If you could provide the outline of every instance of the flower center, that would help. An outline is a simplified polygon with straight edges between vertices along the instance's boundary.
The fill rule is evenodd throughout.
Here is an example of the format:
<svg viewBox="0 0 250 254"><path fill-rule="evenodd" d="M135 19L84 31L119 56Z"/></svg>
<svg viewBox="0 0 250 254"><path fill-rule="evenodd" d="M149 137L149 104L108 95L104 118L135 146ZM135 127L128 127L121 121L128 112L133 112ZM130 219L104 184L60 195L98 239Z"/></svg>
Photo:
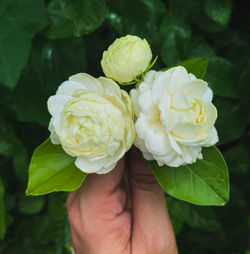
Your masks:
<svg viewBox="0 0 250 254"><path fill-rule="evenodd" d="M195 99L195 101L196 102L192 103L192 110L194 114L195 122L197 124L203 124L206 120L205 108L203 104L199 99Z"/></svg>

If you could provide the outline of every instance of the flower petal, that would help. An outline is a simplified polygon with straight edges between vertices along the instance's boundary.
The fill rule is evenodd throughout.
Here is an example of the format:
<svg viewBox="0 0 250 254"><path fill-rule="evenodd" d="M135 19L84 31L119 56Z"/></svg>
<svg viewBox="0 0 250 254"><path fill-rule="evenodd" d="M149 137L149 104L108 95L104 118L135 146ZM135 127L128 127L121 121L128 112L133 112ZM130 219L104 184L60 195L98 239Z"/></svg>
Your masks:
<svg viewBox="0 0 250 254"><path fill-rule="evenodd" d="M159 75L153 84L152 89L152 99L154 103L158 103L158 102L163 95L165 94L168 89L169 84L171 77L171 72L167 71L163 72Z"/></svg>
<svg viewBox="0 0 250 254"><path fill-rule="evenodd" d="M49 112L52 116L54 116L61 113L64 109L67 104L74 99L70 96L66 95L56 95L54 96L49 97L47 104Z"/></svg>
<svg viewBox="0 0 250 254"><path fill-rule="evenodd" d="M173 72L170 81L169 88L169 92L170 94L176 92L176 91L180 91L188 82L189 84L189 77L187 72L185 68L181 66L180 66L173 68Z"/></svg>
<svg viewBox="0 0 250 254"><path fill-rule="evenodd" d="M102 92L102 93L104 92L104 88L103 87L99 81L93 77L85 73L79 73L70 77L69 78L70 81L73 81L82 84L86 87L86 90L91 91Z"/></svg>
<svg viewBox="0 0 250 254"><path fill-rule="evenodd" d="M163 96L160 101L159 105L160 113L160 117L163 128L166 130L169 123L170 117L170 109L171 97L168 95L164 96Z"/></svg>
<svg viewBox="0 0 250 254"><path fill-rule="evenodd" d="M86 90L86 86L85 88L84 84L78 82L70 81L66 81L64 82L59 86L56 94L59 95L66 95L71 96L77 91L82 90Z"/></svg>
<svg viewBox="0 0 250 254"><path fill-rule="evenodd" d="M201 98L202 101L205 102L209 103L212 102L213 97L213 93L211 89L208 87L207 87L206 91L204 93Z"/></svg>
<svg viewBox="0 0 250 254"><path fill-rule="evenodd" d="M145 145L149 152L153 153L154 154L158 154L160 155L168 153L168 152L170 148L168 140L166 135L161 129L153 127L152 127L147 131L145 139Z"/></svg>
<svg viewBox="0 0 250 254"><path fill-rule="evenodd" d="M103 77L99 77L98 79L101 83L104 89L105 93L106 94L112 96L116 96L121 97L121 91L118 85L112 80L108 78Z"/></svg>
<svg viewBox="0 0 250 254"><path fill-rule="evenodd" d="M77 167L81 170L86 173L94 173L100 170L105 167L105 165L107 162L107 158L102 159L94 161L89 161L88 159L81 157L77 157L76 161L75 162L76 167Z"/></svg>

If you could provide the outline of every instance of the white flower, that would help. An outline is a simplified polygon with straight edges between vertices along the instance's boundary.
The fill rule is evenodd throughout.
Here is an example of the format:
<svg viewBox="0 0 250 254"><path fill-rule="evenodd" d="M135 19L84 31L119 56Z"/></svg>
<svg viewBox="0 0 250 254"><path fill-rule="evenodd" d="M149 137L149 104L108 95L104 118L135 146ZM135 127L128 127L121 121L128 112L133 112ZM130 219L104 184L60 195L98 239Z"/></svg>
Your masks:
<svg viewBox="0 0 250 254"><path fill-rule="evenodd" d="M63 82L59 87L55 96L51 96L48 101L48 108L52 117L49 128L51 132L51 140L53 144L61 144L65 152L72 156L77 157L75 163L78 168L85 172L103 174L112 170L118 161L132 145L135 137L135 132L133 120L134 113L131 99L125 91L120 89L118 85L110 79L102 77L97 79L87 74L82 73L70 77L68 81Z"/></svg>
<svg viewBox="0 0 250 254"><path fill-rule="evenodd" d="M107 51L104 51L102 61L101 59L101 64L103 71L107 77L111 78L119 83L123 83L133 81L135 77L143 73L147 68L150 63L152 57L152 53L149 45L147 41L136 36L128 35L127 36L116 39L109 47Z"/></svg>
<svg viewBox="0 0 250 254"><path fill-rule="evenodd" d="M205 81L198 79L192 74L188 74L185 68L178 66L170 69L164 72L151 71L146 74L144 80L140 83L138 88L131 90L131 95L134 105L137 118L135 126L137 134L135 144L142 152L145 159L150 160L155 159L160 167L165 164L172 167L176 167L194 162L198 159L202 159L201 147L207 147L215 144L218 140L217 132L214 126L215 121L217 117L217 111L215 107L212 103L212 92Z"/></svg>

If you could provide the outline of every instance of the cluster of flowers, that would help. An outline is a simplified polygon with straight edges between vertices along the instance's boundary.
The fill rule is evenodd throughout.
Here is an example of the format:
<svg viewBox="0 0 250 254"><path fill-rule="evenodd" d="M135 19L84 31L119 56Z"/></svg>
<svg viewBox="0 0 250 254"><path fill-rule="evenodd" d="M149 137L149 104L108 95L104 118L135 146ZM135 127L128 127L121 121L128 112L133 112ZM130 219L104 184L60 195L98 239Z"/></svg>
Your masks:
<svg viewBox="0 0 250 254"><path fill-rule="evenodd" d="M147 41L136 36L127 35L114 41L112 45L103 54L101 64L106 77L95 78L85 73L80 73L72 76L60 85L55 95L50 97L48 101L48 109L52 116L49 127L52 144L61 144L66 153L77 158L75 164L81 170L87 173L94 173L103 174L112 170L116 164L130 148L133 144L141 150L145 159L157 161L159 166L165 165L176 167L194 162L202 158L201 147L207 147L215 144L219 140L214 125L218 113L212 102L213 93L205 81L198 79L192 74L187 72L185 68L180 66L171 68L165 71L148 71L152 57L152 52ZM139 79L138 76L142 79L136 83L136 88L130 91L130 95L117 84L127 84Z"/></svg>

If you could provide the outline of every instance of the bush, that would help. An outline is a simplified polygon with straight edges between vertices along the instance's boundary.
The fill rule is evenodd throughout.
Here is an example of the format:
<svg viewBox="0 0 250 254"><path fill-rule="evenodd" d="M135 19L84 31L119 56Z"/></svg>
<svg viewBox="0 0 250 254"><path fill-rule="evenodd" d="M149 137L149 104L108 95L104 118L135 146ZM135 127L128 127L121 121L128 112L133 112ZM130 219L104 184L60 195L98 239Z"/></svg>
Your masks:
<svg viewBox="0 0 250 254"><path fill-rule="evenodd" d="M250 80L250 51L249 10L243 0L206 0L202 1L196 0L114 0L45 0L1 0L0 5L0 163L0 253L8 254L23 253L36 254L43 253L70 253L70 234L65 207L66 193L49 194L43 197L25 197L29 160L35 147L48 137L49 133L47 129L49 118L46 103L49 96L54 94L59 84L69 76L78 72L87 72L96 77L102 75L100 64L102 53L115 38L128 34L134 34L147 39L151 45L154 56L159 55L155 68L160 69L190 58L207 56L209 64L205 78L215 93L214 103L218 109L219 115L216 125L220 139L219 145L228 163L231 181L231 199L225 207L199 207L167 197L168 206L176 234L180 254L208 253L245 254L250 252L250 202L249 168L250 162L249 154L250 136L249 128L250 118L249 112Z"/></svg>

